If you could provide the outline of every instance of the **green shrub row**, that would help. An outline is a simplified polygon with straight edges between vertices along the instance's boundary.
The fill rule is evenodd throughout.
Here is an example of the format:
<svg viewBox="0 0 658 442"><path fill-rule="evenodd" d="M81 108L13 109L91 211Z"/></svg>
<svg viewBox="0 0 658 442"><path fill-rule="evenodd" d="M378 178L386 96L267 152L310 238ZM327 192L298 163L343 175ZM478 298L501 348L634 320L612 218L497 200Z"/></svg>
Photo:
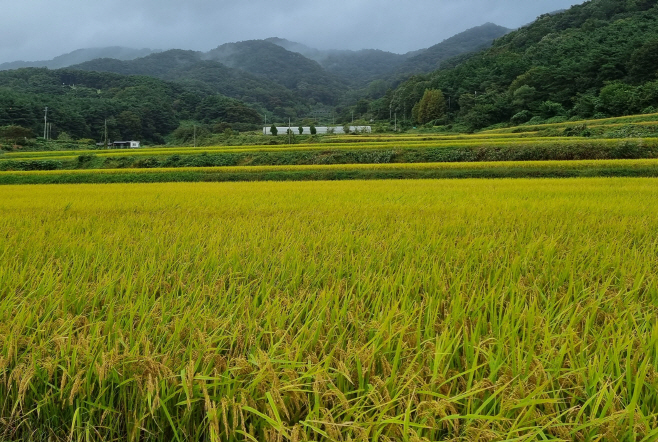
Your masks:
<svg viewBox="0 0 658 442"><path fill-rule="evenodd" d="M266 169L258 168L241 170L237 169L223 170L219 169L175 170L167 169L163 170L143 171L117 170L110 173L97 171L84 171L73 173L63 171L59 173L13 173L9 172L0 174L0 184L63 184L86 183L147 183L170 182L221 182L244 181L297 181L330 180L413 179L480 178L556 178L579 177L658 177L658 163L618 163L548 162L539 166L535 163L512 163L488 167L474 167L467 164L451 167L430 167L426 165L415 167L374 167L370 168L358 167L306 167L279 169Z"/></svg>
<svg viewBox="0 0 658 442"><path fill-rule="evenodd" d="M97 157L93 155L81 155L75 160L62 161L42 160L27 161L9 160L0 161L0 170L17 170L99 169L154 168L252 166L356 164L464 162L515 161L546 161L559 160L644 159L658 158L658 144L637 138L612 142L600 140L574 140L570 142L560 142L516 144L511 145L499 144L463 145L443 147L429 147L379 150L375 149L335 150L236 152L205 153L194 155L163 155L144 157Z"/></svg>
<svg viewBox="0 0 658 442"><path fill-rule="evenodd" d="M16 170L19 171L35 171L56 170L65 169L63 161L49 160L17 160L15 161L4 161L0 162L0 171Z"/></svg>

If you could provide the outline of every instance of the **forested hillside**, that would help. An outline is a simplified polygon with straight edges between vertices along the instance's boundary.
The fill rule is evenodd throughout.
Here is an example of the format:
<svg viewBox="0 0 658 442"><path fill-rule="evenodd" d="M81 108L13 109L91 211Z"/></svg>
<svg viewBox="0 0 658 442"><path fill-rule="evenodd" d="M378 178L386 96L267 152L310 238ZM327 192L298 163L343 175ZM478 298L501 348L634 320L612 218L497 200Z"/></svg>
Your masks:
<svg viewBox="0 0 658 442"><path fill-rule="evenodd" d="M48 106L48 121L53 124L52 138L66 138L103 140L106 119L110 140L134 139L152 143L164 143L164 136L175 130L182 120L193 119L207 124L234 123L251 127L260 123L261 117L256 111L236 100L218 94L144 76L127 76L109 73L87 72L67 69L61 70L50 70L42 68L28 68L17 70L0 72L0 127L16 125L32 130L32 136L43 132L44 108Z"/></svg>
<svg viewBox="0 0 658 442"><path fill-rule="evenodd" d="M177 82L206 93L217 93L249 103L282 117L307 111L306 102L297 94L283 86L267 79L250 74L241 70L229 67L217 61L208 60L206 55L201 52L177 50L170 50L131 61L122 61L110 59L98 59L71 67L71 69L88 71L109 72L127 75L146 75L169 81Z"/></svg>
<svg viewBox="0 0 658 442"><path fill-rule="evenodd" d="M248 103L256 109L280 120L307 115L313 106L334 106L349 87L322 68L318 63L303 56L266 41L249 41L223 45L207 53L193 51L171 50L130 61L122 61L110 59L99 59L72 66L71 69L88 71L111 72L126 75L146 75L169 81L173 81L207 93L214 92Z"/></svg>
<svg viewBox="0 0 658 442"><path fill-rule="evenodd" d="M218 61L230 67L239 69L268 80L285 87L303 97L325 104L336 104L337 100L346 89L346 85L332 74L327 72L316 62L305 57L298 53L289 51L273 43L261 39L225 44L205 54L206 59Z"/></svg>
<svg viewBox="0 0 658 442"><path fill-rule="evenodd" d="M497 40L491 48L475 55L451 60L446 67L430 74L415 76L386 97L371 104L370 109L377 118L388 118L389 108L411 115L411 109L420 101L426 89L440 89L445 97L447 114L433 123L458 123L472 129L508 122L519 124L532 120L560 119L614 116L654 111L658 104L658 9L656 0L593 0L558 14L546 14L533 23Z"/></svg>

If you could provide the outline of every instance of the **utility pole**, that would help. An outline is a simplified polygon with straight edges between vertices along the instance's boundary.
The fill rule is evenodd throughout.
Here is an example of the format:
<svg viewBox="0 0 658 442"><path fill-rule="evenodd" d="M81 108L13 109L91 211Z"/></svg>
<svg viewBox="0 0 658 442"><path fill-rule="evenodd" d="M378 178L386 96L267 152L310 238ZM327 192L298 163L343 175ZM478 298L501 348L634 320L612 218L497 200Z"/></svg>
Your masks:
<svg viewBox="0 0 658 442"><path fill-rule="evenodd" d="M107 119L105 119L104 128L104 144L103 149L107 149L108 143L107 126Z"/></svg>
<svg viewBox="0 0 658 442"><path fill-rule="evenodd" d="M47 134L47 117L48 107L45 107L44 125L44 140L46 140Z"/></svg>
<svg viewBox="0 0 658 442"><path fill-rule="evenodd" d="M351 113L352 115L352 125L354 125L354 113L353 109Z"/></svg>
<svg viewBox="0 0 658 442"><path fill-rule="evenodd" d="M291 133L292 135L291 126L291 121L289 117L289 124L288 133L289 141L289 145L291 145Z"/></svg>
<svg viewBox="0 0 658 442"><path fill-rule="evenodd" d="M194 147L196 147L196 125L194 125L193 128L193 139Z"/></svg>
<svg viewBox="0 0 658 442"><path fill-rule="evenodd" d="M390 125L390 121L392 118L392 101L389 106L389 123Z"/></svg>

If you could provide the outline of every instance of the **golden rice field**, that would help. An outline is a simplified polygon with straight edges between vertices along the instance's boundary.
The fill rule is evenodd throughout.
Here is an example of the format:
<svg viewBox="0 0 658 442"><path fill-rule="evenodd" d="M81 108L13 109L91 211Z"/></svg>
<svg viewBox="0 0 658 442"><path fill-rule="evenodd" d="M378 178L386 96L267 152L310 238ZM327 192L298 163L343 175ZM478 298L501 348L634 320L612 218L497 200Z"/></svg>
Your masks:
<svg viewBox="0 0 658 442"><path fill-rule="evenodd" d="M462 180L140 184L12 186L0 187L0 441L406 441L656 441L658 435L658 179L594 178L551 180Z"/></svg>

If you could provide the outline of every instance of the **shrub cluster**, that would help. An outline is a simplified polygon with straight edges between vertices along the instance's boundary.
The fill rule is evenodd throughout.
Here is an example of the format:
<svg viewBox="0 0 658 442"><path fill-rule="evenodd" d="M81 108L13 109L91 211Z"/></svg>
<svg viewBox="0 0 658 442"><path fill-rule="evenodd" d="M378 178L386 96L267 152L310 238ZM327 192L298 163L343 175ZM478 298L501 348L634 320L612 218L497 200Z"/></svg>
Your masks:
<svg viewBox="0 0 658 442"><path fill-rule="evenodd" d="M63 169L63 164L61 161L51 160L33 160L23 161L20 160L16 161L6 161L0 162L0 171L39 171L58 170Z"/></svg>

